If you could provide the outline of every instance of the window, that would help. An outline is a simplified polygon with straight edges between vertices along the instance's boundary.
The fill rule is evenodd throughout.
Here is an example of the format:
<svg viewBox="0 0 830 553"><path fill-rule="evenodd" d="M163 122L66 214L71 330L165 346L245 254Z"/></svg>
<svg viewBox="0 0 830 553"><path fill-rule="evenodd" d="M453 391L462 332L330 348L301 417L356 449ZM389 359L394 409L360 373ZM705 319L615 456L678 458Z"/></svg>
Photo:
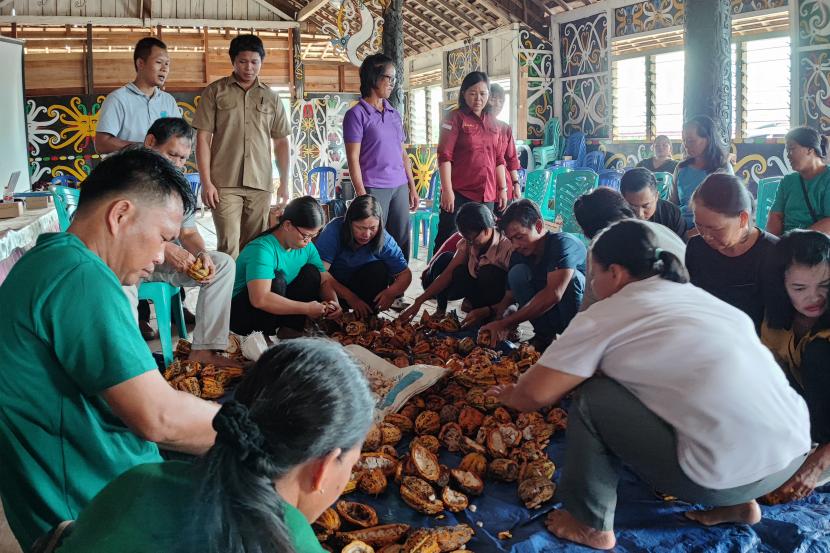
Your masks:
<svg viewBox="0 0 830 553"><path fill-rule="evenodd" d="M430 119L430 134L431 134L429 142L433 144L437 144L439 140L442 115L441 111L442 97L442 87L439 85L429 87L430 111L429 110Z"/></svg>
<svg viewBox="0 0 830 553"><path fill-rule="evenodd" d="M786 134L790 125L790 37L783 37L748 41L743 43L743 65L745 88L743 92L744 103L742 109L744 136L755 137Z"/></svg>
<svg viewBox="0 0 830 553"><path fill-rule="evenodd" d="M656 135L665 135L676 140L681 137L683 118L684 74L684 51L677 51L653 56L654 60L655 101L654 108L654 124Z"/></svg>
<svg viewBox="0 0 830 553"><path fill-rule="evenodd" d="M647 127L646 102L647 98L646 75L646 57L637 57L613 62L612 70L613 96L613 138L619 140L647 140Z"/></svg>
<svg viewBox="0 0 830 553"><path fill-rule="evenodd" d="M411 91L410 112L410 127L409 142L412 144L423 144L427 143L427 137L426 88L418 88Z"/></svg>

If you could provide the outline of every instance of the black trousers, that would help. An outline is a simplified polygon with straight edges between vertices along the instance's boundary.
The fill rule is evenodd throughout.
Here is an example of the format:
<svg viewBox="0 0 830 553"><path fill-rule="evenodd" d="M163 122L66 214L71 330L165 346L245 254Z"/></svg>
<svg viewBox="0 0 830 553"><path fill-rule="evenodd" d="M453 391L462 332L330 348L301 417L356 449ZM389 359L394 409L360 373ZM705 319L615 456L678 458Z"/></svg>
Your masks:
<svg viewBox="0 0 830 553"><path fill-rule="evenodd" d="M137 308L138 316L139 321L149 321L151 317L150 304L149 300L139 300ZM183 306L185 299L185 289L181 287L180 292L180 296Z"/></svg>
<svg viewBox="0 0 830 553"><path fill-rule="evenodd" d="M391 281L388 268L383 261L378 260L366 264L357 269L347 281L342 283L368 305L374 307L375 303L374 299L379 293L387 288ZM345 302L341 301L345 305L349 305Z"/></svg>
<svg viewBox="0 0 830 553"><path fill-rule="evenodd" d="M438 228L435 241L434 251L438 251L441 246L457 229L455 221L455 217L460 209L464 204L473 202L475 201L459 193L455 192L454 211L451 213L440 209ZM494 202L483 202L491 212L494 210Z"/></svg>
<svg viewBox="0 0 830 553"><path fill-rule="evenodd" d="M230 328L235 334L246 335L256 331L260 331L267 335L274 335L277 328L282 327L288 327L301 332L305 326L306 315L275 315L252 306L246 289L232 299L231 306ZM281 271L277 271L271 285L272 292L292 300L303 302L319 301L320 295L321 274L317 268L307 264L302 268L297 276L290 284L286 283L285 275Z"/></svg>
<svg viewBox="0 0 830 553"><path fill-rule="evenodd" d="M473 308L477 308L496 304L503 298L506 290L507 272L501 268L491 265L480 267L477 277L471 276L465 263L453 271L451 283L448 287L437 295L436 299L439 309L445 310L449 300L454 300L465 298L469 300ZM444 252L436 258L427 274L423 284L426 289L448 266L455 252Z"/></svg>
<svg viewBox="0 0 830 553"><path fill-rule="evenodd" d="M830 341L816 338L805 347L800 368L802 381L800 386L791 378L794 388L800 392L808 406L811 422L811 434L814 441L820 444L830 443L830 396L828 392L830 388Z"/></svg>

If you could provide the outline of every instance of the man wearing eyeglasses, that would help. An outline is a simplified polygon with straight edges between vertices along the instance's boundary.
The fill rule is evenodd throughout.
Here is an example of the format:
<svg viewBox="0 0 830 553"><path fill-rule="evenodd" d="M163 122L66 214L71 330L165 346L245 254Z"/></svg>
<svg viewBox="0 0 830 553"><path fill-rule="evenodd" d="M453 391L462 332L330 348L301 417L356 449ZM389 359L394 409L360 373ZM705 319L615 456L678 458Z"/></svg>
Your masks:
<svg viewBox="0 0 830 553"><path fill-rule="evenodd" d="M381 205L385 220L385 229L400 247L408 262L410 247L410 226L409 211L417 209L419 200L408 156L404 146L406 140L400 113L392 107L388 100L397 82L396 70L392 59L382 54L367 56L360 67L361 91L362 99L345 114L343 124L343 133L350 176L357 196L369 194L375 197Z"/></svg>

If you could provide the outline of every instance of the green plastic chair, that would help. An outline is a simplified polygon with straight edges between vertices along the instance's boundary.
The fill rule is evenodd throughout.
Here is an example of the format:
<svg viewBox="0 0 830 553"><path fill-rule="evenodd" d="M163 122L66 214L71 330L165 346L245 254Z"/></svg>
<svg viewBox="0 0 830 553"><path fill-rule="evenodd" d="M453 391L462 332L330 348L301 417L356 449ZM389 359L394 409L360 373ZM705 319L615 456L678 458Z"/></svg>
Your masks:
<svg viewBox="0 0 830 553"><path fill-rule="evenodd" d="M673 184L673 174L666 172L655 172L654 176L657 182L657 186L659 198L666 201L670 200Z"/></svg>
<svg viewBox="0 0 830 553"><path fill-rule="evenodd" d="M783 177L769 177L761 179L758 183L757 192L756 224L761 230L765 230L768 220L769 214L776 198L778 188Z"/></svg>
<svg viewBox="0 0 830 553"><path fill-rule="evenodd" d="M548 170L544 169L541 169L532 171L527 174L523 197L532 201L538 205L541 206L546 194L547 189L550 178L550 174Z"/></svg>
<svg viewBox="0 0 830 553"><path fill-rule="evenodd" d="M536 167L545 167L549 164L559 159L559 148L558 144L554 146L538 146L533 149L534 162Z"/></svg>
<svg viewBox="0 0 830 553"><path fill-rule="evenodd" d="M138 299L152 301L155 307L163 358L167 367L173 360L172 330L171 325L171 308L175 308L175 318L179 336L184 339L188 337L184 319L183 308L179 294L180 288L161 282L143 282L138 289ZM80 190L60 185L54 185L49 187L54 200L58 217L60 230L65 232L69 227L79 200Z"/></svg>
<svg viewBox="0 0 830 553"><path fill-rule="evenodd" d="M438 226L440 215L440 208L441 186L440 176L436 170L435 175L435 179L434 190L432 195L433 199L432 208L429 219L429 241L427 263L431 260L434 254L435 244L435 240L437 236Z"/></svg>
<svg viewBox="0 0 830 553"><path fill-rule="evenodd" d="M594 190L598 185L598 174L589 170L575 170L569 172L561 173L556 176L555 197L552 213L554 221L559 220L563 221L561 231L576 234L581 234L582 230L577 223L573 214L574 203L580 196ZM542 210L544 219L547 211L551 215L549 206L545 205Z"/></svg>
<svg viewBox="0 0 830 553"><path fill-rule="evenodd" d="M439 174L437 170L432 173L428 186L418 191L420 199L418 209L410 213L410 219L412 238L412 257L417 258L419 250L421 230L423 226L424 234L424 240L428 242L428 230L430 218L433 210L433 205L436 199L433 193L436 187L436 183L439 179Z"/></svg>

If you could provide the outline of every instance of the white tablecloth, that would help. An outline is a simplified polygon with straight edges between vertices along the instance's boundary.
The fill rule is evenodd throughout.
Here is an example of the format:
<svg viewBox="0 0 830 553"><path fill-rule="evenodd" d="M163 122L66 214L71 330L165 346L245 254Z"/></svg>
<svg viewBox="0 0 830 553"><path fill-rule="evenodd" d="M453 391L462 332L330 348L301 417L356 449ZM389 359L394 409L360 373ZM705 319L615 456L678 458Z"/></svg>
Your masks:
<svg viewBox="0 0 830 553"><path fill-rule="evenodd" d="M55 232L59 231L58 217L54 207L29 211L22 216L11 219L0 219L0 284L4 280L14 263L29 249L35 244L38 236L45 232Z"/></svg>

